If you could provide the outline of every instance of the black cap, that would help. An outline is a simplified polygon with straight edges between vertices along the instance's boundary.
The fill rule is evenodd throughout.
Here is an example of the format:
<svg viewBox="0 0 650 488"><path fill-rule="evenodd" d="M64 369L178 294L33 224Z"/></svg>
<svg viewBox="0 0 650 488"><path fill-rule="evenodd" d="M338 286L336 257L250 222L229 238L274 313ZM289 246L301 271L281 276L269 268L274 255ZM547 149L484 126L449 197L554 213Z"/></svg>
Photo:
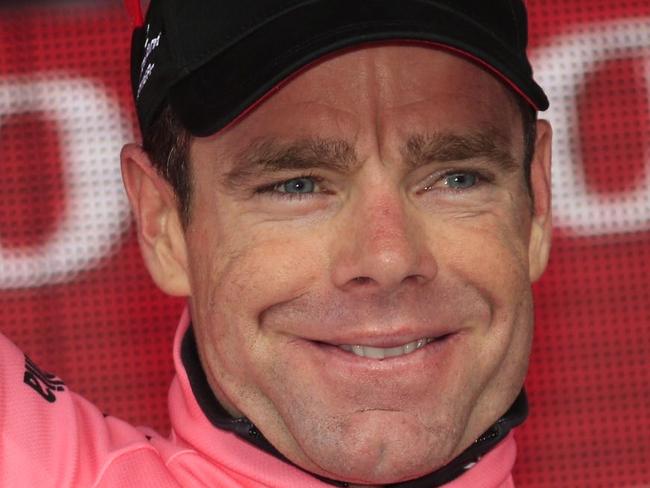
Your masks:
<svg viewBox="0 0 650 488"><path fill-rule="evenodd" d="M143 26L134 31L132 47L132 82L141 129L146 130L167 101L188 131L196 136L210 135L225 127L261 100L281 83L322 57L351 46L380 41L399 41L422 42L466 57L496 75L538 111L548 108L548 98L534 80L526 52L528 34L526 9L522 0L152 0Z"/></svg>

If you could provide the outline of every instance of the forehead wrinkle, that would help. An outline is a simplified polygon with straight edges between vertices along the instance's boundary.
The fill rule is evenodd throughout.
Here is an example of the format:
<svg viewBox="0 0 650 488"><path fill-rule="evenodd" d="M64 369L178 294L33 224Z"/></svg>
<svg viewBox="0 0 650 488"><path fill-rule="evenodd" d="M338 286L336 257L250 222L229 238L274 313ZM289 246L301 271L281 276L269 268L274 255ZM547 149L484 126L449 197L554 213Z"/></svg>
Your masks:
<svg viewBox="0 0 650 488"><path fill-rule="evenodd" d="M353 172L359 164L353 146L348 142L342 139L307 138L287 143L281 142L274 138L260 138L255 140L233 158L233 167L223 178L226 183L233 185L243 183L245 179L262 173L271 173L289 170L329 169L337 172L346 173Z"/></svg>
<svg viewBox="0 0 650 488"><path fill-rule="evenodd" d="M497 163L500 168L507 172L516 171L519 167L511 152L509 139L496 129L489 129L485 131L462 135L451 132L437 132L422 134L415 134L409 137L402 151L404 159L409 166L413 169L432 163L441 163L482 158Z"/></svg>

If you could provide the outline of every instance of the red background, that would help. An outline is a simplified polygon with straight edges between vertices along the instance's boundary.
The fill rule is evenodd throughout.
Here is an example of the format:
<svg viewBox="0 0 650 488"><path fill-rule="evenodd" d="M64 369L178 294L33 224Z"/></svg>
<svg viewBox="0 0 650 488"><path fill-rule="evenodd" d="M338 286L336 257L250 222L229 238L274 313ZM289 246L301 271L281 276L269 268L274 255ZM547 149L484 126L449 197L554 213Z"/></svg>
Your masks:
<svg viewBox="0 0 650 488"><path fill-rule="evenodd" d="M630 218L635 231L582 233L557 225L549 270L535 289L538 319L528 387L532 415L518 433L520 451L515 476L519 487L650 487L650 291L650 187ZM131 226L100 262L58 283L0 289L0 329L43 367L63 377L71 388L91 399L102 409L132 422L167 430L166 391L172 374L171 341L183 302L166 297L154 287L144 269ZM82 77L92 80L123 107L135 134L128 77L130 20L118 1L0 6L0 77L41 73ZM633 53L621 53L588 74L575 102L579 115L576 121L587 187L604 199L637 187L650 169L650 89L650 46ZM66 210L62 141L56 121L45 112L0 113L0 247L16 251L35 249L51 237ZM650 30L650 1L537 0L528 2L531 15L531 54L562 36L631 18L644 18L645 29ZM571 193L555 196L571 204ZM118 153L106 157L118 165Z"/></svg>

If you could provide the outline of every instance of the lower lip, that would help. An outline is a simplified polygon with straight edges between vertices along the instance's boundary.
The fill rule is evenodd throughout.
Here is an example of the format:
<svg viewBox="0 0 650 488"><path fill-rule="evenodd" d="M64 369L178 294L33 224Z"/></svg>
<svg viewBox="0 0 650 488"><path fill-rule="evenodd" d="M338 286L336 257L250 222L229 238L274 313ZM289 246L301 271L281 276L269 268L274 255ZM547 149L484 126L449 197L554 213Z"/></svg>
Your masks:
<svg viewBox="0 0 650 488"><path fill-rule="evenodd" d="M327 362L328 368L333 366L333 361L344 367L377 371L394 371L405 368L419 367L424 364L431 365L432 363L443 361L460 338L461 333L453 333L440 338L411 353L382 359L362 357L333 345L311 341L305 341L305 345L310 348L317 358Z"/></svg>

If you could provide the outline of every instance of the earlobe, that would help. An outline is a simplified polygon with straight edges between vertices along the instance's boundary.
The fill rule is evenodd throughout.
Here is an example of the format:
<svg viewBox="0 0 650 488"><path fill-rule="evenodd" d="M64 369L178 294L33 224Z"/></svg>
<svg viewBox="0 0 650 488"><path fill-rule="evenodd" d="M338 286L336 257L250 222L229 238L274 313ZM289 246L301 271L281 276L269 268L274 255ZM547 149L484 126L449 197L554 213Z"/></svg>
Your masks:
<svg viewBox="0 0 650 488"><path fill-rule="evenodd" d="M550 124L543 119L537 122L537 136L535 144L535 152L531 166L531 185L534 198L533 214L529 244L529 272L531 282L537 281L541 276L546 268L549 258L551 246L552 228L551 187L551 174L552 130Z"/></svg>
<svg viewBox="0 0 650 488"><path fill-rule="evenodd" d="M129 144L122 149L121 156L122 177L136 222L138 239L143 258L152 278L161 290L173 296L190 296L190 291L185 238L173 190L169 184L155 169L145 151L135 144Z"/></svg>

